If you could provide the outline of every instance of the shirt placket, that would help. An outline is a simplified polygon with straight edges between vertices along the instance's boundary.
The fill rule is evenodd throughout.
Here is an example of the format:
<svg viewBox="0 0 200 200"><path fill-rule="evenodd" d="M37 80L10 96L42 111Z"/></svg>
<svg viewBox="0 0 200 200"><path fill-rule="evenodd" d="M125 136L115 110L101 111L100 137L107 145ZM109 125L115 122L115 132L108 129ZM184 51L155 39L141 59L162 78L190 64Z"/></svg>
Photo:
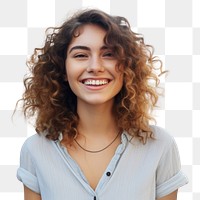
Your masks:
<svg viewBox="0 0 200 200"><path fill-rule="evenodd" d="M62 155L70 170L89 194L93 196L93 200L99 200L98 195L100 192L102 190L112 177L115 170L118 162L119 162L121 156L125 149L127 145L128 140L126 134L123 133L121 137L121 143L117 148L114 155L99 182L95 190L93 190L90 186L88 182L77 163L72 159L67 150L67 149L61 146L60 141L62 138L62 137L56 142L57 144L57 146Z"/></svg>

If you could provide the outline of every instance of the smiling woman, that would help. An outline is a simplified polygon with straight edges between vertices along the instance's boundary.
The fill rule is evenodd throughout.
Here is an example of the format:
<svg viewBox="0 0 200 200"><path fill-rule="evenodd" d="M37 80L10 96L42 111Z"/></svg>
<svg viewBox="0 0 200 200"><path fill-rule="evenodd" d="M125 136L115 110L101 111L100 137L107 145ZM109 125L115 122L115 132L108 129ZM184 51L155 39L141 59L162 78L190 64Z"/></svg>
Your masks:
<svg viewBox="0 0 200 200"><path fill-rule="evenodd" d="M93 199L106 200L110 199L143 200L175 200L178 188L187 183L187 179L181 171L178 149L172 136L162 129L156 126L150 125L154 119L151 112L156 105L158 98L157 88L159 84L159 76L163 73L161 61L153 55L153 47L144 43L143 36L133 32L127 20L122 17L109 15L99 10L85 10L75 14L60 27L48 29L44 48L36 48L34 53L28 63L31 74L24 79L25 90L23 97L23 110L26 117L36 116L36 134L27 139L22 148L21 153L20 166L17 173L18 179L24 183L25 200L46 200L84 200Z"/></svg>
<svg viewBox="0 0 200 200"><path fill-rule="evenodd" d="M117 70L117 57L114 56L114 51L105 46L104 40L106 33L104 29L97 25L92 24L88 24L81 27L81 34L73 39L68 47L66 63L66 69L67 79L71 89L77 98L77 106L84 107L87 111L91 105L96 105L100 104L105 106L109 104L108 110L111 110L114 102L114 97L118 94L122 87L123 83L123 75L122 71Z"/></svg>

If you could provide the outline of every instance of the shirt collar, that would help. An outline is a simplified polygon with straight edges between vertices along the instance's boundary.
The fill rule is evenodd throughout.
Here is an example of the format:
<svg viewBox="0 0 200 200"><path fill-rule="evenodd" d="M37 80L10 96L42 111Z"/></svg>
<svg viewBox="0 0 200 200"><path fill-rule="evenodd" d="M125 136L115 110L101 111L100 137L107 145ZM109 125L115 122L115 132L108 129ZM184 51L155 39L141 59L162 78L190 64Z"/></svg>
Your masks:
<svg viewBox="0 0 200 200"><path fill-rule="evenodd" d="M121 154L125 149L128 144L133 138L133 136L129 135L125 130L121 135L121 145L120 143L119 147L116 152ZM63 136L62 132L60 132L58 138L58 140L56 141L61 142L63 140Z"/></svg>

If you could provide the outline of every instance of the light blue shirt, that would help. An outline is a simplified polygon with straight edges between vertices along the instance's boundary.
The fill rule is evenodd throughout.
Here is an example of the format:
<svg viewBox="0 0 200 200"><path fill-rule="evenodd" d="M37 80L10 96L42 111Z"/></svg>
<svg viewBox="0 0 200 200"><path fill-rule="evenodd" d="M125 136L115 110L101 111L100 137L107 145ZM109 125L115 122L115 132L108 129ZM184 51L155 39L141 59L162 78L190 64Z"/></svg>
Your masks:
<svg viewBox="0 0 200 200"><path fill-rule="evenodd" d="M107 167L105 172L101 178L95 190L92 189L78 165L71 157L68 153L66 148L60 145L61 138L56 141L49 140L45 136L36 134L27 139L22 147L20 159L20 166L17 172L17 177L26 186L37 193L41 194L42 200L108 200L112 199L121 200L153 200L164 196L174 191L188 182L181 169L179 154L173 137L169 135L166 131L156 126L152 126L155 138L155 140L149 139L145 145L140 142L135 138L132 138L128 133L124 132L121 137L121 143L116 150L115 154Z"/></svg>

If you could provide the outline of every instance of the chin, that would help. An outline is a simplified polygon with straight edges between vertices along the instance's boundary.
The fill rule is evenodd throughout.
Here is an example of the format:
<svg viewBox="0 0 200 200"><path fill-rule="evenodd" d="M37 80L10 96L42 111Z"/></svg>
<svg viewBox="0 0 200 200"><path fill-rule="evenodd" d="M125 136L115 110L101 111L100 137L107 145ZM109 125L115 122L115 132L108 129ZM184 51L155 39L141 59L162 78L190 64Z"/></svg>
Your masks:
<svg viewBox="0 0 200 200"><path fill-rule="evenodd" d="M78 102L82 103L81 102L84 104L86 104L94 106L97 105L95 106L101 105L105 105L103 104L108 105L113 104L114 100L113 102L114 99L107 99L97 98L93 98L91 99L90 97L90 99L78 101Z"/></svg>

